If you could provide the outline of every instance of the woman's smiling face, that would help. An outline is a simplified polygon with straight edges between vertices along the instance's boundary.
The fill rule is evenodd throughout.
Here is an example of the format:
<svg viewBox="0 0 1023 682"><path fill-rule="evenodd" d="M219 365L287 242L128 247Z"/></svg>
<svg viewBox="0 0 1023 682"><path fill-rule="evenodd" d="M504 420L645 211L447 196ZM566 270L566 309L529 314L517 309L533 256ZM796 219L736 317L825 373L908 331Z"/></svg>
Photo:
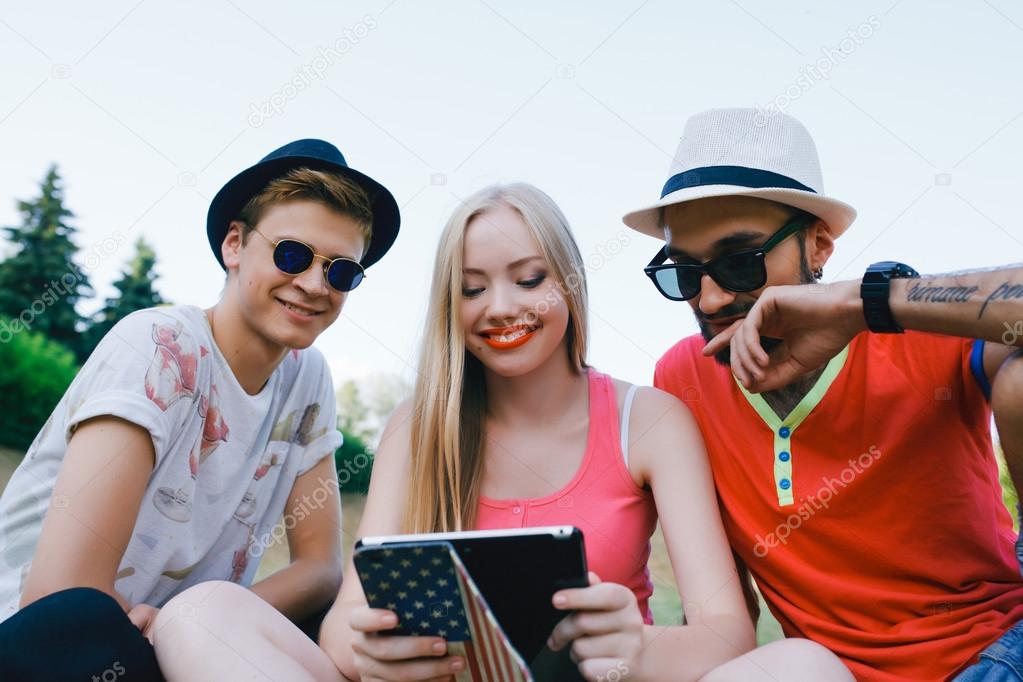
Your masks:
<svg viewBox="0 0 1023 682"><path fill-rule="evenodd" d="M503 376L522 376L541 366L563 346L569 321L568 306L531 231L517 211L506 204L500 204L479 214L469 222L464 235L462 278L461 318L467 349L489 370Z"/></svg>

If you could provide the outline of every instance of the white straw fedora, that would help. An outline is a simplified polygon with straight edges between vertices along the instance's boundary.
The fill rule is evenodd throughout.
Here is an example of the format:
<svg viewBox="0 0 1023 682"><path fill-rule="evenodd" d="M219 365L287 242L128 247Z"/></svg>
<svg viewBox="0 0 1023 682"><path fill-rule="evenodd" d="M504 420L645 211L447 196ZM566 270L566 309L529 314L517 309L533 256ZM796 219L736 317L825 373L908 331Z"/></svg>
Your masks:
<svg viewBox="0 0 1023 682"><path fill-rule="evenodd" d="M707 110L688 119L659 202L627 214L622 218L626 225L640 232L660 239L664 238L661 214L665 206L703 198L736 195L768 199L807 211L827 222L835 238L843 233L855 219L856 211L850 205L824 195L822 175L816 147L808 131L798 120L786 114L750 108L732 108Z"/></svg>

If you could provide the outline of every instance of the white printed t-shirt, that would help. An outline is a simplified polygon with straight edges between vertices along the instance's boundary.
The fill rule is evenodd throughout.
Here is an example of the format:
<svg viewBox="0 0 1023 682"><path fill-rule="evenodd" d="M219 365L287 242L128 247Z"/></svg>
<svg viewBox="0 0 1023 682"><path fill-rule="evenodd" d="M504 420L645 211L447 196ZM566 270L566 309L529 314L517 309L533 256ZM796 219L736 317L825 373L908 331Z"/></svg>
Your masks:
<svg viewBox="0 0 1023 682"><path fill-rule="evenodd" d="M105 336L67 390L14 473L0 499L0 622L15 613L72 430L85 419L109 414L137 424L151 433L156 459L128 545L117 572L115 589L133 605L143 602L158 607L183 590L199 582L220 579L250 585L264 549L273 541L272 528L280 519L296 478L340 447L341 435L336 428L335 397L330 373L320 352L312 348L289 352L257 396L244 392L215 343L204 311L194 306L169 306L140 310L123 319Z"/></svg>

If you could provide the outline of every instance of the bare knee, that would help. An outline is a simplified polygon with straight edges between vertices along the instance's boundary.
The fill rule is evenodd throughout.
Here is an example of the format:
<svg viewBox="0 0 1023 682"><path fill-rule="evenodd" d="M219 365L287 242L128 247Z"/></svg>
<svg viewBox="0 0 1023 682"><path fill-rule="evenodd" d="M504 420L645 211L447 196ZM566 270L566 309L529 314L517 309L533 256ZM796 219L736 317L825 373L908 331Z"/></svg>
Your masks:
<svg viewBox="0 0 1023 682"><path fill-rule="evenodd" d="M174 640L174 647L186 646L200 633L218 629L227 619L240 616L245 611L242 607L246 600L258 597L245 588L229 581L207 581L193 586L183 591L171 599L160 609L153 628L155 645L159 651L161 638L165 641Z"/></svg>
<svg viewBox="0 0 1023 682"><path fill-rule="evenodd" d="M785 648L781 655L799 664L795 668L802 673L802 679L813 680L853 680L850 672L836 655L825 647L808 639L798 638L782 640L779 649Z"/></svg>
<svg viewBox="0 0 1023 682"><path fill-rule="evenodd" d="M772 680L783 679L793 682L832 682L846 682L854 679L849 671L833 653L824 647L808 639L790 638L770 643L754 650L713 670L702 678L701 682L724 682L738 680Z"/></svg>

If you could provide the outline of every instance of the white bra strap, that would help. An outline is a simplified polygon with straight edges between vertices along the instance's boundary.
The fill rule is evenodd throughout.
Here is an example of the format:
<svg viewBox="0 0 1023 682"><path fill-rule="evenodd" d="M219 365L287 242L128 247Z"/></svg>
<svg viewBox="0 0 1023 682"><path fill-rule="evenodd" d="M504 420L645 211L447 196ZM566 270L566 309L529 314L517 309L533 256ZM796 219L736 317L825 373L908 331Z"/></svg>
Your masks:
<svg viewBox="0 0 1023 682"><path fill-rule="evenodd" d="M638 385L633 384L628 388L625 399L621 419L621 449L626 467L628 467L629 459L629 428L630 416L632 405Z"/></svg>

